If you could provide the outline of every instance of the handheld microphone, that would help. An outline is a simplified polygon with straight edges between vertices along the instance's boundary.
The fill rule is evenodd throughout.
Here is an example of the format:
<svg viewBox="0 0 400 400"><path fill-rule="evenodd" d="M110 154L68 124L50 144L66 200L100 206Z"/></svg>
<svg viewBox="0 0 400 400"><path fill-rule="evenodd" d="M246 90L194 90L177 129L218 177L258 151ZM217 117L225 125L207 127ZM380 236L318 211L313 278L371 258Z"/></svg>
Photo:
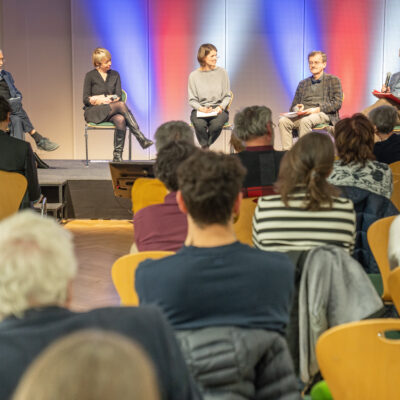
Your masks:
<svg viewBox="0 0 400 400"><path fill-rule="evenodd" d="M391 72L389 72L386 74L385 85L384 83L385 87L388 87L391 76Z"/></svg>

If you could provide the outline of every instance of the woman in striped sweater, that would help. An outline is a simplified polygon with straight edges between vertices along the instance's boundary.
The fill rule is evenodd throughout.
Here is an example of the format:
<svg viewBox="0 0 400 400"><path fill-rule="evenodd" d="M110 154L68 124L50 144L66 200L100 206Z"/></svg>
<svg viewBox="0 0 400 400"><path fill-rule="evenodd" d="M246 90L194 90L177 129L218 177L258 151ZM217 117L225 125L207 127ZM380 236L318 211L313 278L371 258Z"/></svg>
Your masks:
<svg viewBox="0 0 400 400"><path fill-rule="evenodd" d="M332 141L327 135L312 132L300 138L290 151L286 153L281 163L278 178L275 187L278 195L272 195L259 198L253 219L253 240L255 247L264 250L275 251L306 250L320 245L329 244L339 246L349 251L353 250L354 244L356 219L353 204L350 200L338 197L339 190L326 181L332 170L334 158L334 147Z"/></svg>

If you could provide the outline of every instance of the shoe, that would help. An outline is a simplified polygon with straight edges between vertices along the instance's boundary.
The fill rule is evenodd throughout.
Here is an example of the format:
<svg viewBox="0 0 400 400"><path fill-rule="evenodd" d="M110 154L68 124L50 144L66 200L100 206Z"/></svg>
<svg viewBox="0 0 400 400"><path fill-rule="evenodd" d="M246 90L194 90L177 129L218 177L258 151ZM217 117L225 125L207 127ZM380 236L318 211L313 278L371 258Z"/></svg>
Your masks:
<svg viewBox="0 0 400 400"><path fill-rule="evenodd" d="M115 129L114 134L114 145L113 158L113 162L122 162L122 154L124 147L126 131L124 130L119 130Z"/></svg>
<svg viewBox="0 0 400 400"><path fill-rule="evenodd" d="M154 144L154 142L146 138L142 132L141 132L139 127L133 115L130 111L131 110L127 110L123 115L124 115L125 119L130 131L135 137L143 149L146 149Z"/></svg>
<svg viewBox="0 0 400 400"><path fill-rule="evenodd" d="M56 143L51 141L47 138L45 137L43 137L36 143L38 148L45 151L53 151L59 148L59 144Z"/></svg>
<svg viewBox="0 0 400 400"><path fill-rule="evenodd" d="M36 152L34 152L34 156L36 164L36 167L39 169L48 169L51 167L46 163L38 156Z"/></svg>

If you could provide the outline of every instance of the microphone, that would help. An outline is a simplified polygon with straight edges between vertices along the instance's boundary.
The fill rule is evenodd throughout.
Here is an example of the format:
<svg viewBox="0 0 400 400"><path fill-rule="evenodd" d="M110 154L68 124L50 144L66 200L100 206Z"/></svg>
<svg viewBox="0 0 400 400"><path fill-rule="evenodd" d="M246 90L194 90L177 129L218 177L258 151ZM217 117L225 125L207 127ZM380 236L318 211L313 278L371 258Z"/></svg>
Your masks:
<svg viewBox="0 0 400 400"><path fill-rule="evenodd" d="M391 72L389 72L386 74L385 85L384 83L385 87L388 87L391 76Z"/></svg>

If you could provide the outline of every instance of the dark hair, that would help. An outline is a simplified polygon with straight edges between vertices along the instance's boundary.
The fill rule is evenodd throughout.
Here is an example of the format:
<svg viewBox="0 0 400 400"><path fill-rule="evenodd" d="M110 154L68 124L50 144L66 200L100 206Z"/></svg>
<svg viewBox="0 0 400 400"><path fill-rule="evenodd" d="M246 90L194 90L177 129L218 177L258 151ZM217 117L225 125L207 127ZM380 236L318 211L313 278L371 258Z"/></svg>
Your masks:
<svg viewBox="0 0 400 400"><path fill-rule="evenodd" d="M244 141L247 141L256 137L263 136L267 134L267 125L271 123L272 116L272 112L268 107L264 106L252 106L244 108L241 112L236 113L234 119L234 132L238 138ZM272 125L271 130L272 132Z"/></svg>
<svg viewBox="0 0 400 400"><path fill-rule="evenodd" d="M319 133L311 132L298 140L289 152L285 154L281 162L278 178L275 187L280 194L286 207L290 207L289 202L293 194L304 191L306 195L306 210L316 211L326 207L326 203L332 208L332 197L338 195L339 190L327 182L327 178L332 170L334 158L334 147L332 141L328 135Z"/></svg>
<svg viewBox="0 0 400 400"><path fill-rule="evenodd" d="M165 145L158 153L154 168L155 174L158 179L163 182L169 191L177 191L178 189L177 170L180 164L196 151L201 151L193 145L184 141L178 141L176 142L171 142Z"/></svg>
<svg viewBox="0 0 400 400"><path fill-rule="evenodd" d="M194 145L194 137L193 130L186 122L182 121L170 121L165 123L164 123L158 127L155 133L155 142L156 150L159 151L164 146L169 143L173 141L183 140L193 145Z"/></svg>
<svg viewBox="0 0 400 400"><path fill-rule="evenodd" d="M307 58L309 61L310 57L313 57L317 55L321 55L323 63L326 63L327 61L327 56L325 52L317 50L318 51L312 51L308 54L308 58Z"/></svg>
<svg viewBox="0 0 400 400"><path fill-rule="evenodd" d="M8 113L11 113L11 107L7 100L2 96L0 96L0 122L6 121Z"/></svg>
<svg viewBox="0 0 400 400"><path fill-rule="evenodd" d="M371 122L375 125L378 132L379 133L387 134L391 133L396 125L398 119L398 115L397 111L393 106L387 105L382 106L378 107L371 110L368 115Z"/></svg>
<svg viewBox="0 0 400 400"><path fill-rule="evenodd" d="M197 55L197 59L200 65L203 66L205 65L204 59L212 50L217 51L217 49L214 45L209 43L204 43L206 44L203 44L199 47Z"/></svg>
<svg viewBox="0 0 400 400"><path fill-rule="evenodd" d="M178 171L178 181L180 190L188 212L198 226L202 227L206 225L217 224L226 225L230 220L235 201L242 187L244 177L246 171L237 157L220 153L219 154L209 151L199 151L190 157L179 166Z"/></svg>
<svg viewBox="0 0 400 400"><path fill-rule="evenodd" d="M365 165L366 161L376 159L373 153L374 141L374 127L367 117L360 113L356 113L352 117L343 119L337 122L334 129L335 142L338 155L342 164L348 164L352 162L359 163Z"/></svg>

